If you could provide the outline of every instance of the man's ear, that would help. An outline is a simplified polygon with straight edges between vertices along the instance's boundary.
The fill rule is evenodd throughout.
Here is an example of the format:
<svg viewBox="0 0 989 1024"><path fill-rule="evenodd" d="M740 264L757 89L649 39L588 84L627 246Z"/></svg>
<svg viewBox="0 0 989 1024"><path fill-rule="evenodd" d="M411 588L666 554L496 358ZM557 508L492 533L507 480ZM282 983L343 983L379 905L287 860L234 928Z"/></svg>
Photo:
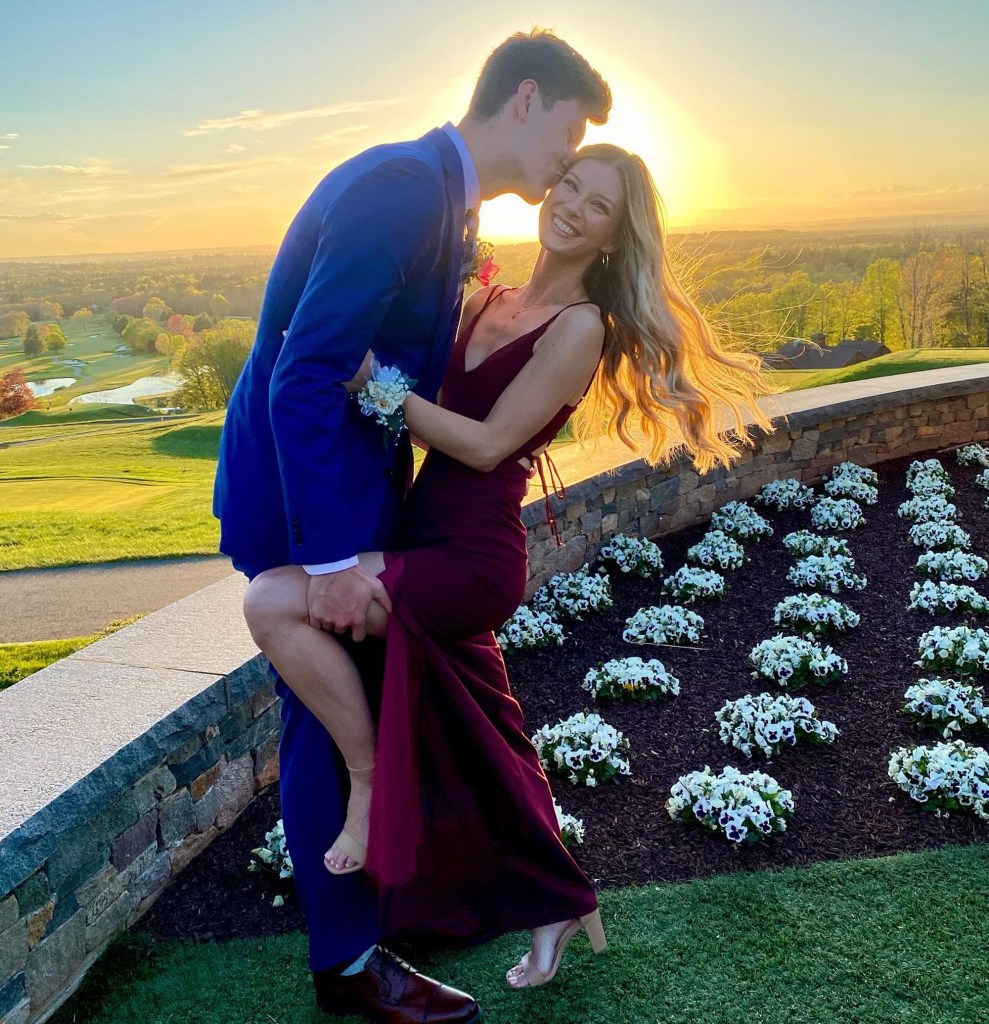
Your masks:
<svg viewBox="0 0 989 1024"><path fill-rule="evenodd" d="M519 84L516 94L516 114L523 123L528 120L530 111L534 104L539 98L539 89L537 83L531 79L526 79Z"/></svg>

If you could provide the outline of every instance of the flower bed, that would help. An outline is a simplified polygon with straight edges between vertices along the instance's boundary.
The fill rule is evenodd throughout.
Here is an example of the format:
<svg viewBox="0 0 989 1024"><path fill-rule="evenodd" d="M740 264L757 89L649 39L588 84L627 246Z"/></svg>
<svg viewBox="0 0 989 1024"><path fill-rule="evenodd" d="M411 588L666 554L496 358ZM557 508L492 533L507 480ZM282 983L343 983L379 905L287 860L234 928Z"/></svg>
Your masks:
<svg viewBox="0 0 989 1024"><path fill-rule="evenodd" d="M724 599L704 605L704 630L699 644L645 649L622 640L623 623L639 609L664 603L661 575L646 579L611 571L613 609L580 622L569 622L563 645L505 654L513 691L523 708L528 732L564 719L593 700L581 685L589 669L608 660L658 653L666 669L680 681L680 695L656 700L601 703L604 718L629 741L633 776L590 788L550 775L551 786L565 810L584 821L584 842L571 850L585 872L603 887L680 880L739 870L747 871L989 840L989 826L967 810L939 818L910 799L887 774L891 752L938 736L928 728L923 740L914 719L904 711L906 687L922 678L953 673L918 664L918 637L927 628L979 623L956 612L906 613L912 584L933 574L917 574L918 550L908 540L909 521L897 516L898 506L914 495L904 484L909 458L878 466L879 502L864 508L865 525L841 535L869 586L841 597L862 618L858 627L829 635L826 641L849 666L846 679L807 691L821 719L834 723L840 734L833 744L787 747L774 756L767 772L794 795L795 813L786 830L763 841L735 845L707 831L672 820L664 805L676 780L709 765L716 772L729 763L746 772L752 766L720 741L714 715L723 704L753 691L753 682L748 654L759 643L782 631L772 623L775 604L795 590L785 577L799 555L783 546L786 535L811 530L810 509L764 510L775 534L744 546L752 560L727 573L731 588ZM152 910L147 927L162 934L246 934L244 920L256 915L255 929L282 930L295 908L272 909L267 889L251 902L238 896L227 914L219 883L203 881L208 870L245 887L273 884L265 873L247 873L245 864L279 815L275 805L254 823L255 834L239 847L236 873L226 865L234 856L223 845L236 836L222 836ZM971 533L972 553L989 555L989 517L984 508L987 493L974 483L979 467L960 465L951 451L940 456L956 492L951 499ZM708 530L705 523L659 540L664 564L672 568L687 562L686 553ZM961 734L970 744L985 745L985 736L964 727ZM983 596L989 596L989 578L971 582ZM965 684L989 684L989 675L968 675ZM207 902L215 908L205 921L197 909Z"/></svg>

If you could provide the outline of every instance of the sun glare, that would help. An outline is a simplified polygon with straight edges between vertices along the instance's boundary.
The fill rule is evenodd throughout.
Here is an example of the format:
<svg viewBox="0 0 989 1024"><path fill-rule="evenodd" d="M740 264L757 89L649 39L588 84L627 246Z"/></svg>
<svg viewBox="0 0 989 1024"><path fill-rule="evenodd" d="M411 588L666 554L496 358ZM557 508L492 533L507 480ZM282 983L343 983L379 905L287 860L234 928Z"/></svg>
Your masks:
<svg viewBox="0 0 989 1024"><path fill-rule="evenodd" d="M621 146L640 155L652 172L665 206L669 228L695 223L701 211L725 206L730 188L722 147L702 130L684 109L650 81L627 74L619 78L613 74L608 77L615 97L611 117L605 126L588 126L585 144L606 142ZM503 196L483 204L480 216L480 233L492 241L512 242L535 240L537 230L537 209L514 196Z"/></svg>

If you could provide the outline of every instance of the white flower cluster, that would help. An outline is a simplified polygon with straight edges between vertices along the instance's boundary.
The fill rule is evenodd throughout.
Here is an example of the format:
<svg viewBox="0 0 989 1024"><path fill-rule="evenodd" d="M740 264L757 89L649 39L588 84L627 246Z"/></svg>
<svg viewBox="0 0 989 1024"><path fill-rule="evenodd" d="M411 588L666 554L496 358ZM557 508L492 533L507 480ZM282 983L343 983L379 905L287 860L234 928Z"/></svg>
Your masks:
<svg viewBox="0 0 989 1024"><path fill-rule="evenodd" d="M917 522L909 529L909 538L914 545L929 550L952 548L968 549L971 545L970 535L953 522L931 522Z"/></svg>
<svg viewBox="0 0 989 1024"><path fill-rule="evenodd" d="M774 531L769 522L746 502L738 501L730 501L712 514L710 524L712 529L720 530L738 540L754 539L758 540L765 536L772 536Z"/></svg>
<svg viewBox="0 0 989 1024"><path fill-rule="evenodd" d="M695 820L715 832L722 832L729 841L736 844L759 839L785 829L795 807L791 791L783 789L775 779L757 770L745 775L730 765L715 775L706 764L704 769L681 776L671 789L671 796L664 805L671 818L689 821Z"/></svg>
<svg viewBox="0 0 989 1024"><path fill-rule="evenodd" d="M815 496L812 488L803 484L795 477L790 477L769 481L752 500L779 511L791 509L804 509L810 507L815 502Z"/></svg>
<svg viewBox="0 0 989 1024"><path fill-rule="evenodd" d="M834 498L847 498L863 504L875 504L878 500L878 489L860 480L854 479L848 476L836 476L826 482L824 488L828 495Z"/></svg>
<svg viewBox="0 0 989 1024"><path fill-rule="evenodd" d="M784 546L790 554L804 557L812 555L823 556L830 555L835 556L840 555L851 557L851 552L846 539L818 534L807 530L801 530L787 534L783 539Z"/></svg>
<svg viewBox="0 0 989 1024"><path fill-rule="evenodd" d="M878 474L873 470L859 465L850 461L845 461L835 465L831 471L830 480L842 478L854 480L872 486L878 486Z"/></svg>
<svg viewBox="0 0 989 1024"><path fill-rule="evenodd" d="M627 619L623 637L626 642L641 644L670 644L681 643L686 640L698 642L704 626L703 616L681 606L664 604L665 605L641 608L631 617Z"/></svg>
<svg viewBox="0 0 989 1024"><path fill-rule="evenodd" d="M989 670L989 634L983 628L973 629L964 625L952 627L935 627L921 635L918 641L918 652L921 659L913 663L922 667L932 667L944 671L956 670L964 674L981 670Z"/></svg>
<svg viewBox="0 0 989 1024"><path fill-rule="evenodd" d="M968 584L961 585L951 582L934 582L927 580L923 584L915 583L912 588L907 609L912 610L917 609L927 611L932 614L946 610L950 611L961 610L976 612L989 611L989 601Z"/></svg>
<svg viewBox="0 0 989 1024"><path fill-rule="evenodd" d="M959 448L956 452L957 460L959 464L979 466L989 468L989 447L981 444L969 444Z"/></svg>
<svg viewBox="0 0 989 1024"><path fill-rule="evenodd" d="M944 552L929 551L920 555L915 566L915 571L922 572L937 576L942 580L965 580L971 582L977 581L989 572L989 561L977 555L958 549L952 549Z"/></svg>
<svg viewBox="0 0 989 1024"><path fill-rule="evenodd" d="M378 423L388 431L397 435L405 429L403 405L416 381L395 366L382 366L374 355L372 356L371 375L357 395L358 405L362 414L366 416L374 417Z"/></svg>
<svg viewBox="0 0 989 1024"><path fill-rule="evenodd" d="M663 591L682 601L689 602L699 599L711 599L723 596L725 592L725 580L721 574L713 570L688 566L682 566L663 581Z"/></svg>
<svg viewBox="0 0 989 1024"><path fill-rule="evenodd" d="M859 505L853 500L849 498L820 498L811 510L811 521L815 529L852 529L865 525L865 518Z"/></svg>
<svg viewBox="0 0 989 1024"><path fill-rule="evenodd" d="M936 479L950 484L950 475L944 468L938 459L931 458L926 460L915 460L911 462L906 472L906 487L916 493L918 489L916 485L918 480L931 479Z"/></svg>
<svg viewBox="0 0 989 1024"><path fill-rule="evenodd" d="M552 645L561 645L564 641L564 633L562 625L547 612L535 612L524 605L519 607L510 620L504 625L496 636L496 641L503 650L527 650Z"/></svg>
<svg viewBox="0 0 989 1024"><path fill-rule="evenodd" d="M293 877L294 871L291 855L287 847L284 833L283 820L279 819L270 831L265 833L265 845L252 850L252 861L248 866L248 870L255 871L269 871L276 874L281 879Z"/></svg>
<svg viewBox="0 0 989 1024"><path fill-rule="evenodd" d="M966 726L989 724L989 707L984 702L984 694L980 688L948 678L923 678L918 683L908 687L904 695L907 702L903 709L923 724L931 724L938 728L945 739Z"/></svg>
<svg viewBox="0 0 989 1024"><path fill-rule="evenodd" d="M989 469L987 469L978 474L974 479L976 484L986 489L989 489Z"/></svg>
<svg viewBox="0 0 989 1024"><path fill-rule="evenodd" d="M585 828L583 820L563 810L554 797L553 804L563 844L567 846L582 844L584 840Z"/></svg>
<svg viewBox="0 0 989 1024"><path fill-rule="evenodd" d="M603 570L591 575L586 565L574 573L555 575L536 591L532 601L534 610L547 613L555 618L561 615L582 620L588 613L604 611L613 607L609 578Z"/></svg>
<svg viewBox="0 0 989 1024"><path fill-rule="evenodd" d="M778 634L770 639L761 641L750 652L749 659L756 669L750 675L775 681L780 684L814 682L824 684L835 680L849 671L847 661L835 652L831 646L822 646L806 638Z"/></svg>
<svg viewBox="0 0 989 1024"><path fill-rule="evenodd" d="M828 590L832 593L838 593L843 589L863 590L867 583L867 577L853 573L855 562L851 556L839 555L834 556L820 555L810 555L801 559L788 570L787 580L797 586L812 589Z"/></svg>
<svg viewBox="0 0 989 1024"><path fill-rule="evenodd" d="M955 496L955 489L946 473L942 470L942 475L927 472L917 473L908 487L915 496L924 497L940 496L946 499Z"/></svg>
<svg viewBox="0 0 989 1024"><path fill-rule="evenodd" d="M902 518L910 518L920 522L941 521L951 519L957 514L957 507L940 494L923 497L916 496L901 504L898 508L898 515Z"/></svg>
<svg viewBox="0 0 989 1024"><path fill-rule="evenodd" d="M531 737L543 767L566 776L574 784L582 784L593 787L620 774L631 775L630 766L618 753L630 744L623 734L608 724L596 713L579 712L553 726L545 725Z"/></svg>
<svg viewBox="0 0 989 1024"><path fill-rule="evenodd" d="M774 623L779 624L795 625L801 623L806 623L805 632L818 633L831 629L844 630L857 626L860 621L860 616L845 604L831 597L815 593L799 593L794 595L789 595L777 604L774 610Z"/></svg>
<svg viewBox="0 0 989 1024"><path fill-rule="evenodd" d="M655 698L662 694L679 695L680 683L677 677L673 676L658 659L644 660L636 656L619 659L613 659L588 671L582 683L582 688L590 692L593 698L625 699L630 698Z"/></svg>
<svg viewBox="0 0 989 1024"><path fill-rule="evenodd" d="M814 706L805 698L761 693L754 696L750 694L736 700L727 702L714 714L719 727L719 738L725 743L735 747L747 757L752 757L755 746L767 756L771 756L786 745L791 746L803 738L822 743L832 743L839 733L835 724L820 719Z"/></svg>
<svg viewBox="0 0 989 1024"><path fill-rule="evenodd" d="M631 574L642 577L649 577L663 569L663 563L660 548L651 540L620 534L616 534L599 550L598 557L613 564L624 574Z"/></svg>
<svg viewBox="0 0 989 1024"><path fill-rule="evenodd" d="M699 541L687 550L687 559L707 566L716 565L724 569L740 568L745 560L744 548L738 541L721 530L710 528Z"/></svg>
<svg viewBox="0 0 989 1024"><path fill-rule="evenodd" d="M902 747L891 754L888 769L889 777L914 800L947 810L970 809L982 820L989 820L989 754L981 747L971 745L957 739L951 742L938 743L930 747L923 745L910 749Z"/></svg>

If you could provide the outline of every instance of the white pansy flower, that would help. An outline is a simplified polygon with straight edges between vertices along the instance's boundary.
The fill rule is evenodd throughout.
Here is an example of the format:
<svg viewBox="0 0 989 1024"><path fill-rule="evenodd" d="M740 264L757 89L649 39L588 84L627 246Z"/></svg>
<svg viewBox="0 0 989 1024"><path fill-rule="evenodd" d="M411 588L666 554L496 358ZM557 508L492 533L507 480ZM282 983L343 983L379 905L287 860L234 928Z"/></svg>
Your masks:
<svg viewBox="0 0 989 1024"><path fill-rule="evenodd" d="M783 685L796 685L811 682L821 684L829 683L848 673L848 662L831 648L801 637L778 634L770 639L762 641L753 648L749 655L749 659L756 669L750 674L755 678L769 679Z"/></svg>
<svg viewBox="0 0 989 1024"><path fill-rule="evenodd" d="M815 500L813 489L803 484L797 478L791 477L771 481L764 485L759 492L753 497L753 501L779 511L794 509L803 509L812 506Z"/></svg>
<svg viewBox="0 0 989 1024"><path fill-rule="evenodd" d="M563 774L574 784L596 786L599 782L612 780L619 774L630 774L630 766L619 752L629 747L629 742L620 731L609 725L597 713L579 712L553 726L543 725L531 738L543 768ZM561 759L560 750L565 753Z"/></svg>
<svg viewBox="0 0 989 1024"><path fill-rule="evenodd" d="M664 694L678 695L680 691L680 681L666 669L662 662L656 659L645 661L637 656L619 659L614 659L588 671L582 683L582 688L590 692L593 698L627 699L640 697L651 698Z"/></svg>
<svg viewBox="0 0 989 1024"><path fill-rule="evenodd" d="M552 645L561 645L564 641L564 633L562 625L548 612L535 612L523 605L519 607L510 620L506 622L496 636L496 640L503 650L519 649L523 650Z"/></svg>
<svg viewBox="0 0 989 1024"><path fill-rule="evenodd" d="M604 561L613 564L624 574L631 574L643 577L649 577L663 569L663 562L660 548L650 540L617 533L599 550L598 557Z"/></svg>
<svg viewBox="0 0 989 1024"><path fill-rule="evenodd" d="M687 641L698 643L704 626L704 620L699 614L675 604L640 608L632 617L626 619L626 627L623 633L623 639L628 643L649 644L681 643Z"/></svg>

